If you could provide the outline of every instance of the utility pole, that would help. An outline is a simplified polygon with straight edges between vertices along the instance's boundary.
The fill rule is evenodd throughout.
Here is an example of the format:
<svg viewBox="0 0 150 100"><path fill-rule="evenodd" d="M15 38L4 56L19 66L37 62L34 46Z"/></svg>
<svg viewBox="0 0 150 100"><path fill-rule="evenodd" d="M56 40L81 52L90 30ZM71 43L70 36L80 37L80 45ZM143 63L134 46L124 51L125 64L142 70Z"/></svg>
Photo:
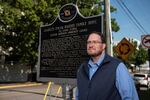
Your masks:
<svg viewBox="0 0 150 100"><path fill-rule="evenodd" d="M113 56L112 43L112 36L111 23L110 10L110 0L104 0L104 5L105 3L104 7L105 11L105 15L104 22L105 20L104 25L105 23L104 27L105 29L103 30L105 30L104 34L105 32L106 44L107 46L106 51L109 55Z"/></svg>
<svg viewBox="0 0 150 100"><path fill-rule="evenodd" d="M149 66L149 74L150 72L150 49L148 47L148 54Z"/></svg>

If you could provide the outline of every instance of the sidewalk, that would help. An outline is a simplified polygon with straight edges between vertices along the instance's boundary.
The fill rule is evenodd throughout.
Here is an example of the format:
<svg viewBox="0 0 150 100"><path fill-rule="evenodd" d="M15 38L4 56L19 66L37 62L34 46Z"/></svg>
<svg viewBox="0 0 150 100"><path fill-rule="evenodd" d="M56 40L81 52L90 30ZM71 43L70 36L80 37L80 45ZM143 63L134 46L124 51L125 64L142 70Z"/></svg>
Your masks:
<svg viewBox="0 0 150 100"><path fill-rule="evenodd" d="M65 100L62 97L62 90L59 90L59 93L57 93L60 86L56 84L53 84L52 82L51 87L49 91L47 91L48 85L48 83L44 83L43 81L43 83L33 82L23 82L19 83L0 83L0 92L3 93L3 91L8 91L8 93L11 92L19 92L20 94L23 93L32 94L37 96L33 96L32 98L35 98L40 97L36 100L39 100L41 97L41 100L43 99L44 100L45 96L46 92L47 92L46 98L49 98L52 100ZM12 97L15 98L22 100L20 96L15 96L13 97L13 94ZM28 87L35 87L31 89L29 88ZM22 87L26 87L28 88L22 88ZM42 85L42 89L41 87ZM2 98L1 96L0 98ZM45 99L46 100L48 99Z"/></svg>
<svg viewBox="0 0 150 100"><path fill-rule="evenodd" d="M43 96L46 92L48 87L48 83L44 83L30 82L23 82L21 83L0 83L0 90L7 89L13 90L13 88L25 87L36 86L44 85L45 87L45 89L37 92L37 90L20 90L18 91L32 93L40 94L41 95L42 94ZM51 87L49 92L47 93L49 93L48 96L49 96L50 93L51 97L51 98L55 98L56 99L57 97L57 100L63 100L62 97L62 88L59 87L61 86L53 83L52 83L50 87ZM75 94L75 90L74 89L73 94ZM75 98L71 99L74 100L74 99Z"/></svg>

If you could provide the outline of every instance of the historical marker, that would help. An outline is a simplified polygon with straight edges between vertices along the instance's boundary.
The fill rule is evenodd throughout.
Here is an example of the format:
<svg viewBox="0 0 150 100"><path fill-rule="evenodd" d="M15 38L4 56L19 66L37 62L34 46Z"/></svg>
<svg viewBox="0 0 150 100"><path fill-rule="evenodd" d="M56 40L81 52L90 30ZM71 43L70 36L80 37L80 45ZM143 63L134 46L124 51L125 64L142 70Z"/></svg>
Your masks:
<svg viewBox="0 0 150 100"><path fill-rule="evenodd" d="M72 4L66 4L61 8L57 18L56 19L52 24L46 25L41 26L40 31L40 50L39 61L38 76L38 80L43 81L47 81L52 80L57 82L63 79L68 82L68 79L73 79L73 81L76 77L77 70L81 63L87 58L86 47L86 39L89 32L96 31L102 32L103 24L103 18L101 15L89 17L84 17L77 11L79 11L76 5Z"/></svg>

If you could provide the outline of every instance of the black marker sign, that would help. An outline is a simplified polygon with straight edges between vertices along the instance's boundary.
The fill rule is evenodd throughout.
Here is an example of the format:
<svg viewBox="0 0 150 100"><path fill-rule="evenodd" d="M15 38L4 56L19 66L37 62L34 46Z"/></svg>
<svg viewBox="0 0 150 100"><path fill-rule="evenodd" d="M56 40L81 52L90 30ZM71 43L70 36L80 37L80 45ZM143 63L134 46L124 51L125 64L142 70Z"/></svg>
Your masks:
<svg viewBox="0 0 150 100"><path fill-rule="evenodd" d="M72 4L68 4L64 6L60 9L60 11L58 17L52 24L46 26L42 26L40 29L40 51L39 66L40 64L39 73L39 77L52 78L76 78L76 76L77 70L81 63L87 58L86 47L86 38L89 32L96 31L102 32L102 25L103 23L102 16L84 17L80 15L76 6Z"/></svg>

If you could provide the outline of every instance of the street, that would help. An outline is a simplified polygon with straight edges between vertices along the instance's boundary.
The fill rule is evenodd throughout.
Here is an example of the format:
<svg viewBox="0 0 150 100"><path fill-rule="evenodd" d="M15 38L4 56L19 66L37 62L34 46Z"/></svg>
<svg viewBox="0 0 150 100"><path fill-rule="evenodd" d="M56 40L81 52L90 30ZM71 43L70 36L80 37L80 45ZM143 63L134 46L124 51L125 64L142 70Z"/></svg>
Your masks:
<svg viewBox="0 0 150 100"><path fill-rule="evenodd" d="M43 100L45 93L47 89L48 84L47 86L47 84L42 84L42 85L22 87L8 88L4 89L0 89L0 100ZM57 93L59 86L57 85L51 85L51 88L49 92L48 93L47 99L46 100L64 100L60 98L62 95L61 93L59 94L57 94ZM53 97L57 95L59 98ZM50 94L51 96L51 97L49 96Z"/></svg>
<svg viewBox="0 0 150 100"><path fill-rule="evenodd" d="M42 84L38 84L34 85L35 84L31 84L21 83L24 85L12 84L14 85L8 84L8 86L1 86L1 83L0 86L0 100L44 100L44 97L47 90L48 84L46 83ZM65 100L63 99L62 98L62 90L61 90L58 92L60 86L55 84L52 84L48 93L45 100ZM139 100L150 100L150 88L149 90L143 89L139 90L138 89Z"/></svg>

